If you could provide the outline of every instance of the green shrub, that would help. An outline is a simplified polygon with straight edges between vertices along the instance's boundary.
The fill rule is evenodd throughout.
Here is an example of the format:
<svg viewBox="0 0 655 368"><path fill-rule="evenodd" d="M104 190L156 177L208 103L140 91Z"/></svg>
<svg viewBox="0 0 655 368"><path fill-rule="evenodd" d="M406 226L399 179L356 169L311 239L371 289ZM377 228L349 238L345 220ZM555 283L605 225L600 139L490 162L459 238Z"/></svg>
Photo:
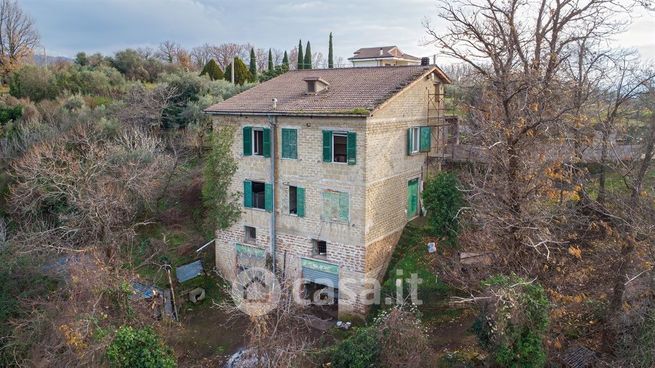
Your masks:
<svg viewBox="0 0 655 368"><path fill-rule="evenodd" d="M251 73L248 68L245 64L241 59L237 57L234 62L235 68L235 81L234 79L235 84L243 85L248 82L253 80ZM225 69L224 73L224 77L226 81L232 81L232 64L228 64Z"/></svg>
<svg viewBox="0 0 655 368"><path fill-rule="evenodd" d="M379 338L377 330L373 327L357 328L354 335L340 342L333 351L332 358L332 366L336 368L366 368L377 367L380 352L378 342Z"/></svg>
<svg viewBox="0 0 655 368"><path fill-rule="evenodd" d="M200 75L201 76L207 75L212 81L224 79L224 76L223 72L220 67L214 59L211 59L204 67L201 72Z"/></svg>
<svg viewBox="0 0 655 368"><path fill-rule="evenodd" d="M118 330L112 342L107 349L107 354L109 361L110 367L121 368L167 368L176 367L176 362L171 349L164 344L156 333L151 328L135 329L129 326L122 326Z"/></svg>
<svg viewBox="0 0 655 368"><path fill-rule="evenodd" d="M458 188L459 182L454 174L447 172L441 172L435 177L431 178L426 181L423 193L423 202L426 209L429 222L432 230L435 235L445 240L446 244L452 246L456 245L460 227L459 221L457 217L459 211L462 207L464 202L462 194Z"/></svg>
<svg viewBox="0 0 655 368"><path fill-rule="evenodd" d="M16 98L28 98L35 102L47 99L55 99L60 93L53 73L48 69L32 65L25 65L11 75L9 82L9 93Z"/></svg>
<svg viewBox="0 0 655 368"><path fill-rule="evenodd" d="M19 105L13 107L5 106L0 106L0 125L5 125L11 121L15 121L21 117L23 112L23 106Z"/></svg>
<svg viewBox="0 0 655 368"><path fill-rule="evenodd" d="M542 286L533 282L528 282L520 277L499 275L486 280L483 284L493 301L487 304L483 309L474 327L482 345L491 352L496 364L505 367L544 367L547 359L543 343L548 327L548 316L549 302Z"/></svg>

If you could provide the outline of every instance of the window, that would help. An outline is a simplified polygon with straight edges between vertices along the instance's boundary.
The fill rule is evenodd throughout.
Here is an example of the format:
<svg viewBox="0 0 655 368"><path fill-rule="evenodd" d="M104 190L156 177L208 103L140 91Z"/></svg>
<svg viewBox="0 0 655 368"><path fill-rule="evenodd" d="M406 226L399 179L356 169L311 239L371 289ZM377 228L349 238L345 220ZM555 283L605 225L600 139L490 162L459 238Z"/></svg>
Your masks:
<svg viewBox="0 0 655 368"><path fill-rule="evenodd" d="M293 186L289 186L289 213L292 214L296 214L297 216L297 187Z"/></svg>
<svg viewBox="0 0 655 368"><path fill-rule="evenodd" d="M247 127L243 127L243 156L250 156L254 155L259 156L270 157L270 128L256 128L245 126Z"/></svg>
<svg viewBox="0 0 655 368"><path fill-rule="evenodd" d="M333 136L333 157L332 161L339 163L347 163L347 135L339 133L335 133Z"/></svg>
<svg viewBox="0 0 655 368"><path fill-rule="evenodd" d="M316 240L312 240L313 244L313 255L316 256L326 256L327 254L327 245L326 241L318 240L314 239Z"/></svg>
<svg viewBox="0 0 655 368"><path fill-rule="evenodd" d="M253 138L252 143L253 141L253 146L252 151L254 155L263 156L264 154L264 131L261 129L253 129Z"/></svg>
<svg viewBox="0 0 655 368"><path fill-rule="evenodd" d="M289 198L288 196L289 202L288 201L289 209L289 214L295 215L299 217L304 217L305 211L305 189L300 187L293 186L289 186Z"/></svg>
<svg viewBox="0 0 655 368"><path fill-rule="evenodd" d="M282 138L282 159L297 159L297 129L292 129L284 128L281 130Z"/></svg>
<svg viewBox="0 0 655 368"><path fill-rule="evenodd" d="M245 226L245 233L244 242L253 244L256 243L256 228L249 226Z"/></svg>
<svg viewBox="0 0 655 368"><path fill-rule="evenodd" d="M265 183L246 180L244 183L244 207L249 208L265 209L267 211L272 211L273 197L272 185Z"/></svg>
<svg viewBox="0 0 655 368"><path fill-rule="evenodd" d="M325 130L323 133L323 162L347 163L349 165L356 165L356 132L336 132Z"/></svg>
<svg viewBox="0 0 655 368"><path fill-rule="evenodd" d="M254 208L265 209L265 184L261 182L252 182L252 193L253 203L252 207Z"/></svg>
<svg viewBox="0 0 655 368"><path fill-rule="evenodd" d="M420 136L420 130L419 126L414 128L409 128L408 141L408 148L409 154L414 154L419 152Z"/></svg>
<svg viewBox="0 0 655 368"><path fill-rule="evenodd" d="M323 207L322 218L324 221L349 222L349 197L348 193L329 190L323 192Z"/></svg>
<svg viewBox="0 0 655 368"><path fill-rule="evenodd" d="M419 152L426 152L430 151L431 141L431 127L423 126L425 127L412 127L407 130L407 154L411 155L415 154Z"/></svg>

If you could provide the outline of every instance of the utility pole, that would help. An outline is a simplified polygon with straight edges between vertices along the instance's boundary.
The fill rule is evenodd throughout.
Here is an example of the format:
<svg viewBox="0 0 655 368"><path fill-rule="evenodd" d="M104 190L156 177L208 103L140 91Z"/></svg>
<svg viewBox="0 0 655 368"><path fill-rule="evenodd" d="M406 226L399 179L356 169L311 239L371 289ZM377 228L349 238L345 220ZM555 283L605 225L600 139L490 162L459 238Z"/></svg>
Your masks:
<svg viewBox="0 0 655 368"><path fill-rule="evenodd" d="M235 84L235 65L236 57L233 57L233 62L231 64L231 80L232 84Z"/></svg>
<svg viewBox="0 0 655 368"><path fill-rule="evenodd" d="M272 200L273 207L271 213L271 220L269 232L271 253L272 257L272 271L275 275L277 270L276 249L276 238L277 234L276 229L276 220L277 198L276 193L277 171L276 166L277 146L276 142L277 128L277 116L272 114L267 117L271 128L270 143L271 148L270 163L270 180L272 188L271 192L273 197ZM277 99L273 97L272 104L272 109L275 110L277 106Z"/></svg>

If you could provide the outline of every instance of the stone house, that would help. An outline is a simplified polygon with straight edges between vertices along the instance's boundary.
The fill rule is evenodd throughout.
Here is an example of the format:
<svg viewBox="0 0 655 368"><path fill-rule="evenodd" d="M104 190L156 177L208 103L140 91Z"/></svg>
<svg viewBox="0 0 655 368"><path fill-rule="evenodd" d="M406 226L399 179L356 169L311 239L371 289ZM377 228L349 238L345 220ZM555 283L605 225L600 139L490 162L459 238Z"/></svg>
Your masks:
<svg viewBox="0 0 655 368"><path fill-rule="evenodd" d="M233 152L238 162L238 169L233 179L232 190L243 193L243 214L230 229L216 231L216 267L229 278L250 266L271 267L286 278L304 278L306 290L324 287L338 299L338 315L363 315L368 310L363 295L372 288L365 278L379 279L383 276L395 246L407 222L421 213L420 193L423 181L431 170L438 170L429 158L436 157L443 138L443 88L448 78L436 65L305 70L291 71L208 108L205 112L212 116L216 128L235 126Z"/></svg>
<svg viewBox="0 0 655 368"><path fill-rule="evenodd" d="M417 57L404 53L396 46L383 46L381 47L377 47L361 48L354 52L354 55L347 59L352 62L354 67L390 66L421 65L421 59Z"/></svg>

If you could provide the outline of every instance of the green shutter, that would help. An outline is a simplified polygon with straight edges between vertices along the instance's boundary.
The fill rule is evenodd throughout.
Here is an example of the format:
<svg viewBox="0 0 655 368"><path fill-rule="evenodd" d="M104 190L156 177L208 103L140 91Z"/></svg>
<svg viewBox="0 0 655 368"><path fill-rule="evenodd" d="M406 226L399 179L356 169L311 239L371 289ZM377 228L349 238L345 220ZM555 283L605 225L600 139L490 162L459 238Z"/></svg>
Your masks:
<svg viewBox="0 0 655 368"><path fill-rule="evenodd" d="M411 135L411 128L408 128L407 131L407 155L411 155L412 153Z"/></svg>
<svg viewBox="0 0 655 368"><path fill-rule="evenodd" d="M324 130L323 133L323 161L326 162L332 162L332 131Z"/></svg>
<svg viewBox="0 0 655 368"><path fill-rule="evenodd" d="M424 152L430 151L431 141L431 128L429 127L421 127L420 130L420 146L419 151Z"/></svg>
<svg viewBox="0 0 655 368"><path fill-rule="evenodd" d="M246 156L251 156L252 154L252 127L243 127L243 155Z"/></svg>
<svg viewBox="0 0 655 368"><path fill-rule="evenodd" d="M297 129L290 129L282 128L282 158L297 159Z"/></svg>
<svg viewBox="0 0 655 368"><path fill-rule="evenodd" d="M271 132L270 128L264 128L263 131L263 156L266 157L271 157Z"/></svg>
<svg viewBox="0 0 655 368"><path fill-rule="evenodd" d="M248 180L244 181L244 207L247 208L251 208L252 206L252 182Z"/></svg>
<svg viewBox="0 0 655 368"><path fill-rule="evenodd" d="M348 132L347 135L347 161L348 165L355 165L356 163L356 133L354 132Z"/></svg>
<svg viewBox="0 0 655 368"><path fill-rule="evenodd" d="M349 202L348 193L343 192L339 192L339 219L343 221L348 221L349 219Z"/></svg>
<svg viewBox="0 0 655 368"><path fill-rule="evenodd" d="M297 199L297 216L300 217L304 217L305 215L305 189L303 188L297 187L296 191Z"/></svg>
<svg viewBox="0 0 655 368"><path fill-rule="evenodd" d="M272 212L273 208L273 188L272 184L265 183L265 208L267 212Z"/></svg>

